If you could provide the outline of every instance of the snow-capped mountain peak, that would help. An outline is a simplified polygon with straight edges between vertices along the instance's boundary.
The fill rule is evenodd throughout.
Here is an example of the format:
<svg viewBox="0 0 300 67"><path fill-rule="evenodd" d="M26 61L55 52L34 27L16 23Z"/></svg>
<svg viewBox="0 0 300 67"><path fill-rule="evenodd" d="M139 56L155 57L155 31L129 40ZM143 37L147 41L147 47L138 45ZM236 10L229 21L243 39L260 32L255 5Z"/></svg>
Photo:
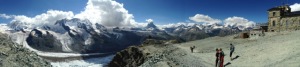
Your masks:
<svg viewBox="0 0 300 67"><path fill-rule="evenodd" d="M153 22L149 22L145 28L157 28L157 27Z"/></svg>

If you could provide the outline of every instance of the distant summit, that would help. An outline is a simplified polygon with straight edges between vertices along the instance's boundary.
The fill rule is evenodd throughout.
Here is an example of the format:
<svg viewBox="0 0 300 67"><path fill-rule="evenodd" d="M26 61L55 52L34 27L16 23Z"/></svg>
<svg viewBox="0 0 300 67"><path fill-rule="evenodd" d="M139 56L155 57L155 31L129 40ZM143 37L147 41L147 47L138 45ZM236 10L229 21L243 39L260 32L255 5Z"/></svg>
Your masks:
<svg viewBox="0 0 300 67"><path fill-rule="evenodd" d="M152 22L148 22L147 26L145 28L148 30L155 31L159 31L159 28Z"/></svg>
<svg viewBox="0 0 300 67"><path fill-rule="evenodd" d="M152 22L149 22L146 27L147 28L156 28L157 30L157 26Z"/></svg>

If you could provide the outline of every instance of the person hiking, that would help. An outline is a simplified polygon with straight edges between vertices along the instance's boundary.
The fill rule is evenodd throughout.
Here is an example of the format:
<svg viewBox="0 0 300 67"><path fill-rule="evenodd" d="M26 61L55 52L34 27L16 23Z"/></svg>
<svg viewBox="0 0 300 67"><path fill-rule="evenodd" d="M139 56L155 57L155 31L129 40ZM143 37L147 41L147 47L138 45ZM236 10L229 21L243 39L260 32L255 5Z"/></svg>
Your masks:
<svg viewBox="0 0 300 67"><path fill-rule="evenodd" d="M223 51L222 52L222 48L220 48L219 51L220 52L219 57L219 61L220 59L219 64L220 62L219 67L225 67L223 65L224 61L224 57L225 55Z"/></svg>
<svg viewBox="0 0 300 67"><path fill-rule="evenodd" d="M235 48L233 44L230 44L230 59L233 60L232 55L233 51L234 53Z"/></svg>
<svg viewBox="0 0 300 67"><path fill-rule="evenodd" d="M219 60L219 56L220 52L219 53L219 48L216 48L216 66L214 67L218 67Z"/></svg>
<svg viewBox="0 0 300 67"><path fill-rule="evenodd" d="M191 46L193 47L190 47L191 52L193 53L193 51L195 48L195 46Z"/></svg>

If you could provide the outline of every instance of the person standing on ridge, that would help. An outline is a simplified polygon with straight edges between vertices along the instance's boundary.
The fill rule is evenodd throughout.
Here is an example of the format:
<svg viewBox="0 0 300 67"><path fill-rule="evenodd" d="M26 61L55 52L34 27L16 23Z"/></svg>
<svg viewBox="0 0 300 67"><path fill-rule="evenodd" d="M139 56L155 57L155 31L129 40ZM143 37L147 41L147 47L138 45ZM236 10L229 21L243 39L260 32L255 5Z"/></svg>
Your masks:
<svg viewBox="0 0 300 67"><path fill-rule="evenodd" d="M232 52L233 53L235 49L234 45L230 44L230 59L233 60L232 56Z"/></svg>
<svg viewBox="0 0 300 67"><path fill-rule="evenodd" d="M193 50L197 47L193 46L191 47L190 48L190 49L193 54Z"/></svg>
<svg viewBox="0 0 300 67"><path fill-rule="evenodd" d="M217 49L216 47L216 66L214 67L218 67L219 59L220 52L218 47Z"/></svg>
<svg viewBox="0 0 300 67"><path fill-rule="evenodd" d="M219 64L220 62L219 67L224 67L223 62L224 64L224 57L225 55L223 51L222 52L222 48L220 48L219 52L220 50L219 58L220 56L219 61L220 59Z"/></svg>

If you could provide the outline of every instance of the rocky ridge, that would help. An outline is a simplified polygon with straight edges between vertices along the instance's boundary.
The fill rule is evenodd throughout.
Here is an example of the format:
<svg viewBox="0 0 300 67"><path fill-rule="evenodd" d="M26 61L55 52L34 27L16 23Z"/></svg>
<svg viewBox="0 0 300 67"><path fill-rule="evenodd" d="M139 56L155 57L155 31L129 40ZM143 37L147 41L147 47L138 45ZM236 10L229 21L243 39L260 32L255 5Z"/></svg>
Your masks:
<svg viewBox="0 0 300 67"><path fill-rule="evenodd" d="M26 67L51 67L50 63L41 58L35 53L34 52L22 47L23 46L18 45L10 40L8 36L5 34L0 33L0 67L21 67L19 66Z"/></svg>
<svg viewBox="0 0 300 67"><path fill-rule="evenodd" d="M164 56L168 55L169 53L167 52L176 50L177 49L172 47L170 48L167 47L168 45L181 42L182 41L174 40L162 40L148 39L144 41L142 45L136 46L131 46L117 53L113 59L108 65L108 67L136 67L147 64L151 64L149 65L155 64L163 59L166 59ZM168 59L172 59L173 58L166 58ZM161 50L162 51L157 51L157 50ZM166 48L168 49L165 49ZM168 50L170 51L167 51Z"/></svg>
<svg viewBox="0 0 300 67"><path fill-rule="evenodd" d="M144 55L137 56L145 58L145 60L139 60L145 63L138 63L138 65L135 65L136 63L129 60L137 60L134 58L122 58L127 61L118 64L124 64L128 66L139 67L211 67L215 66L215 48L222 48L225 54L224 65L231 67L282 67L286 66L291 67L299 67L300 64L296 63L300 61L300 56L299 45L300 41L299 35L300 31L286 31L284 32L266 32L266 36L261 37L257 38L241 39L234 39L235 35L231 36L219 37L212 37L200 40L192 41L183 43L171 44L173 43L167 44L167 41L158 41L146 40L145 44L138 46L139 51L134 53L130 52L129 54L133 54L140 53ZM232 56L236 59L230 61L229 52L229 48L231 42L236 48L236 50ZM195 46L193 54L190 49L191 46ZM117 57L126 57L126 54L122 54L122 56ZM128 53L130 51L123 51L124 53ZM127 55L131 57L136 57L133 55ZM112 62L118 63L119 61L113 61ZM118 67L123 67L121 66L115 66ZM161 42L163 43L156 43Z"/></svg>

